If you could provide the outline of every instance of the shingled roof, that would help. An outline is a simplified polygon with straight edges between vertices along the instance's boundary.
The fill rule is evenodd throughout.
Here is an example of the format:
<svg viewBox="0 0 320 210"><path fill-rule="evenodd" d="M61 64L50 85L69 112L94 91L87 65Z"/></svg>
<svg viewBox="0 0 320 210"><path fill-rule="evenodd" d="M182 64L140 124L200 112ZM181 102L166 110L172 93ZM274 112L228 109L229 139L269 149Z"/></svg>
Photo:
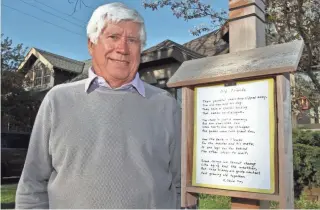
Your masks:
<svg viewBox="0 0 320 210"><path fill-rule="evenodd" d="M74 78L70 80L70 82L77 81L84 79L86 79L88 76L88 71L92 64L92 60L90 59L83 61L84 65L82 73L77 76Z"/></svg>
<svg viewBox="0 0 320 210"><path fill-rule="evenodd" d="M164 49L167 49L171 47L174 47L192 56L193 57L200 58L198 57L203 57L203 55L196 52L185 47L184 46L177 43L168 39L154 46L147 49L142 52L142 55L150 53L156 51Z"/></svg>
<svg viewBox="0 0 320 210"><path fill-rule="evenodd" d="M192 40L182 45L184 46L184 47L189 49L190 50L206 56L214 56L216 55L228 53L229 47L229 43L228 45L229 39L229 31L228 24L225 24L224 26L219 29Z"/></svg>
<svg viewBox="0 0 320 210"><path fill-rule="evenodd" d="M37 48L34 49L36 50L55 67L56 67L60 69L75 73L82 73L85 63L83 62L72 59L62 56L45 51Z"/></svg>

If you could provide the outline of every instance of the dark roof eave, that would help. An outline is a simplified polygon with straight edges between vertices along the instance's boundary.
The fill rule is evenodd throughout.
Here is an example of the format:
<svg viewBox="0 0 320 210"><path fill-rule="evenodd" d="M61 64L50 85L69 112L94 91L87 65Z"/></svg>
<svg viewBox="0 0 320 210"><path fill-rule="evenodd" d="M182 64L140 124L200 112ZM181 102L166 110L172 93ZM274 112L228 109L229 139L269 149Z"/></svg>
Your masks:
<svg viewBox="0 0 320 210"><path fill-rule="evenodd" d="M141 64L155 61L169 58L173 58L177 60L182 63L184 61L192 59L201 58L205 57L204 55L189 53L183 50L176 46L172 46L168 48L162 48L162 49L146 53L143 53L141 56Z"/></svg>
<svg viewBox="0 0 320 210"><path fill-rule="evenodd" d="M64 71L75 74L79 75L83 73L83 69L84 65L82 68L82 71L80 72L75 71L67 69L61 68L57 66L54 66L53 64L54 70L58 69L56 70Z"/></svg>
<svg viewBox="0 0 320 210"><path fill-rule="evenodd" d="M196 52L188 48L173 41L169 40L166 40L162 42L143 51L142 54L146 54L155 52L159 50L164 50L168 48L174 47L178 48L183 51L196 57L199 56L199 57L203 56L203 55Z"/></svg>

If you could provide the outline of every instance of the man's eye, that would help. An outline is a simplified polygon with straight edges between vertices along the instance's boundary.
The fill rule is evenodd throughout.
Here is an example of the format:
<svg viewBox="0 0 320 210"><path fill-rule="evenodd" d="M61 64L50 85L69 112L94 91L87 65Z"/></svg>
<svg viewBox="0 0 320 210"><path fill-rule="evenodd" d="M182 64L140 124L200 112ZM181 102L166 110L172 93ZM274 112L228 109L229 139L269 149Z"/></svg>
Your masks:
<svg viewBox="0 0 320 210"><path fill-rule="evenodd" d="M111 35L107 38L111 38L113 40L118 40L119 38L120 37L115 35Z"/></svg>
<svg viewBox="0 0 320 210"><path fill-rule="evenodd" d="M140 41L136 38L128 38L128 42L131 43L138 43Z"/></svg>

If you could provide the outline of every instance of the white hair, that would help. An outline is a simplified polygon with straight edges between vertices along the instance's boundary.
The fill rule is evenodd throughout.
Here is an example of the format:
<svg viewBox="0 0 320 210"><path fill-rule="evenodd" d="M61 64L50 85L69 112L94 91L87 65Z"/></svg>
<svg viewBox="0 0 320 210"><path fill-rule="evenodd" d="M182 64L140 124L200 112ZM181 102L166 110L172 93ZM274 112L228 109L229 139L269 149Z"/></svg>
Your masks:
<svg viewBox="0 0 320 210"><path fill-rule="evenodd" d="M145 29L144 20L136 10L129 8L123 3L115 2L117 3L111 3L100 6L94 11L88 23L87 28L87 35L92 43L96 44L98 39L102 31L107 25L107 21L115 22L115 23L119 22L123 20L128 20L139 23L141 25L140 29L141 51L145 45L146 41L146 33Z"/></svg>

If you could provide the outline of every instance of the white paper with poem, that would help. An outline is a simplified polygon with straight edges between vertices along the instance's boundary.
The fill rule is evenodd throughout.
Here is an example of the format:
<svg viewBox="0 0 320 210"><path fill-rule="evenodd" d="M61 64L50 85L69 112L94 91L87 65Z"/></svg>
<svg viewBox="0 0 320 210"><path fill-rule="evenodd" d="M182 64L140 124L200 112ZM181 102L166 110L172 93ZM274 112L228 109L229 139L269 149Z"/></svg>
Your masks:
<svg viewBox="0 0 320 210"><path fill-rule="evenodd" d="M267 80L263 80L232 86L223 86L201 87L196 89L196 126L195 130L196 144L196 184L201 184L224 188L233 187L246 189L251 188L257 189L270 190L271 186L270 135L269 92L269 84Z"/></svg>

